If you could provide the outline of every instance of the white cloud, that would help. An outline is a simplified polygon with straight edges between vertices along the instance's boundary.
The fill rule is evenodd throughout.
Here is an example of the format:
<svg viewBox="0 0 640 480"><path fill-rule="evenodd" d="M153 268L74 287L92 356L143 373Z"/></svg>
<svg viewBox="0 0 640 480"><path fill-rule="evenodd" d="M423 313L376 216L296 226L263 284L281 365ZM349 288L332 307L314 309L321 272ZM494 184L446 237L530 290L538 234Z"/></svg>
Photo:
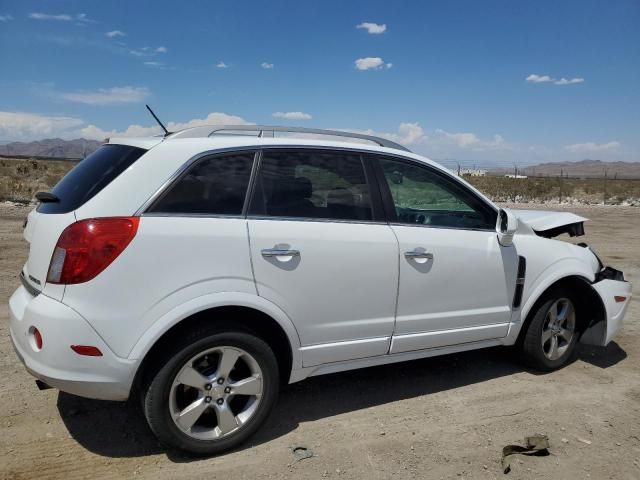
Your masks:
<svg viewBox="0 0 640 480"><path fill-rule="evenodd" d="M382 58L378 57L367 57L363 58L360 58L355 61L355 65L356 69L361 70L369 70L371 69L375 70L384 69L388 69L392 67L392 63L385 63Z"/></svg>
<svg viewBox="0 0 640 480"><path fill-rule="evenodd" d="M69 22L74 21L80 24L91 23L95 23L94 21L89 19L86 14L82 13L73 15L69 14L47 14L39 12L33 12L28 15L29 18L37 20L45 20L62 21Z"/></svg>
<svg viewBox="0 0 640 480"><path fill-rule="evenodd" d="M155 48L150 47L146 45L145 47L130 49L129 52L131 55L139 57L153 57L160 53L167 53L168 49L166 47L162 46Z"/></svg>
<svg viewBox="0 0 640 480"><path fill-rule="evenodd" d="M83 120L76 118L64 116L50 116L31 113L17 112L0 112L0 138L15 141L28 141L38 139L56 137L61 136L66 138L70 138L69 134L64 133L84 124Z"/></svg>
<svg viewBox="0 0 640 480"><path fill-rule="evenodd" d="M155 125L148 127L134 124L121 131L113 130L104 130L94 125L89 125L79 130L81 137L91 139L102 139L112 137L118 137L122 136L126 137L147 136L163 133L159 126ZM205 125L241 125L250 123L241 117L219 112L213 112L201 119L193 119L186 122L169 122L166 124L168 131L176 131L188 128Z"/></svg>
<svg viewBox="0 0 640 480"><path fill-rule="evenodd" d="M91 91L65 92L52 92L52 96L63 100L90 105L108 105L128 103L137 103L142 101L150 95L150 91L145 87L137 87L125 86L121 87L102 88L97 90Z"/></svg>
<svg viewBox="0 0 640 480"><path fill-rule="evenodd" d="M477 151L492 150L507 149L511 148L505 141L501 135L495 134L492 139L487 140L479 138L475 133L467 132L448 132L442 129L436 129L436 133L440 139L450 143L462 149L469 149Z"/></svg>
<svg viewBox="0 0 640 480"><path fill-rule="evenodd" d="M106 32L106 34L105 35L110 38L122 37L127 36L125 35L127 34L122 31L118 30L114 30L112 31Z"/></svg>
<svg viewBox="0 0 640 480"><path fill-rule="evenodd" d="M0 15L0 22L6 22L10 21L14 19L12 15L8 14L6 15Z"/></svg>
<svg viewBox="0 0 640 480"><path fill-rule="evenodd" d="M621 145L618 141L609 141L611 142L599 144L592 142L579 143L570 145L566 145L564 148L569 151L573 153L605 152L613 151L618 149Z"/></svg>
<svg viewBox="0 0 640 480"><path fill-rule="evenodd" d="M567 79L563 77L559 80L548 75L530 74L525 80L531 83L552 83L556 85L568 85L582 83L585 81L584 78L575 78Z"/></svg>
<svg viewBox="0 0 640 480"><path fill-rule="evenodd" d="M265 69L272 69L274 68L274 64L272 63L263 62L261 65L262 68Z"/></svg>
<svg viewBox="0 0 640 480"><path fill-rule="evenodd" d="M547 75L530 74L526 79L527 82L536 83L554 82L554 79Z"/></svg>
<svg viewBox="0 0 640 480"><path fill-rule="evenodd" d="M280 118L290 120L309 120L313 118L310 114L298 111L294 111L292 112L276 112L271 115L275 118Z"/></svg>
<svg viewBox="0 0 640 480"><path fill-rule="evenodd" d="M29 18L39 20L46 20L67 21L72 21L73 17L68 14L47 14L36 12L29 14Z"/></svg>
<svg viewBox="0 0 640 480"><path fill-rule="evenodd" d="M577 78L567 79L563 77L559 80L555 81L554 84L559 85L569 85L573 84L582 83L584 82L584 78Z"/></svg>
<svg viewBox="0 0 640 480"><path fill-rule="evenodd" d="M229 68L229 64L228 66L225 62L221 61L219 61L215 66L217 67L215 68L225 69Z"/></svg>
<svg viewBox="0 0 640 480"><path fill-rule="evenodd" d="M161 68L165 66L165 64L164 62L152 61L145 61L144 64L146 66L152 67Z"/></svg>
<svg viewBox="0 0 640 480"><path fill-rule="evenodd" d="M397 132L377 132L372 129L355 131L356 133L360 133L382 137L395 142L405 145L416 145L425 143L428 138L424 130L418 122L412 123L408 122L404 122L399 124Z"/></svg>
<svg viewBox="0 0 640 480"><path fill-rule="evenodd" d="M356 26L356 28L361 29L366 29L369 34L381 34L385 32L386 30L386 24L380 24L368 22L364 22Z"/></svg>

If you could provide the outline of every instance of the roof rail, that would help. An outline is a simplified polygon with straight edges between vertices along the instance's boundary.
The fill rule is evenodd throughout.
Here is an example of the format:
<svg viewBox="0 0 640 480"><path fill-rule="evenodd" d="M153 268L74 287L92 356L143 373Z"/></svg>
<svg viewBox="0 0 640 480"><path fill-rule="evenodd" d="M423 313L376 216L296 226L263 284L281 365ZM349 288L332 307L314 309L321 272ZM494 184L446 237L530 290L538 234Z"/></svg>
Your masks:
<svg viewBox="0 0 640 480"><path fill-rule="evenodd" d="M258 137L274 137L274 132L300 133L354 138L373 142L380 146L395 149L406 151L410 151L409 149L395 142L380 137L369 135L344 131L299 127L274 126L258 125L223 125L215 126L203 126L193 127L170 134L167 138L198 138L209 137L226 131L235 132L258 132Z"/></svg>

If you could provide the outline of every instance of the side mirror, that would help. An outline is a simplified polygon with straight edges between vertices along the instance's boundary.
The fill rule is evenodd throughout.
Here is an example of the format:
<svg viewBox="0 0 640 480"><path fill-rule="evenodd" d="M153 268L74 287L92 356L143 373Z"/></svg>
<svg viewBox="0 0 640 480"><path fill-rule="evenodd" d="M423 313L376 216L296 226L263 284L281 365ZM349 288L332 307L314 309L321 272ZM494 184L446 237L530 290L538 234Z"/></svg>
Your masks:
<svg viewBox="0 0 640 480"><path fill-rule="evenodd" d="M496 229L499 243L503 246L509 246L512 244L513 238L518 226L518 219L510 210L500 209L497 220Z"/></svg>

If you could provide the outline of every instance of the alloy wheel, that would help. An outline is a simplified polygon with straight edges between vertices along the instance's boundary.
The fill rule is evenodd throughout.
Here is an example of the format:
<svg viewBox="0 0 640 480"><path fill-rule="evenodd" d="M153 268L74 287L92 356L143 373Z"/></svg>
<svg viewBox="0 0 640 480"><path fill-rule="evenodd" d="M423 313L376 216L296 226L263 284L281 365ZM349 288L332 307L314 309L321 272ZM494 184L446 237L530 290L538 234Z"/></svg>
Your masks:
<svg viewBox="0 0 640 480"><path fill-rule="evenodd" d="M572 302L567 298L560 298L551 304L547 312L543 323L541 339L543 351L546 358L550 360L556 360L562 357L570 346L575 334L575 310Z"/></svg>
<svg viewBox="0 0 640 480"><path fill-rule="evenodd" d="M260 403L263 391L263 374L257 361L247 352L237 347L225 346L218 346L199 353L184 364L175 377L170 390L169 409L174 423L186 435L199 440L218 440L235 432L252 419Z"/></svg>

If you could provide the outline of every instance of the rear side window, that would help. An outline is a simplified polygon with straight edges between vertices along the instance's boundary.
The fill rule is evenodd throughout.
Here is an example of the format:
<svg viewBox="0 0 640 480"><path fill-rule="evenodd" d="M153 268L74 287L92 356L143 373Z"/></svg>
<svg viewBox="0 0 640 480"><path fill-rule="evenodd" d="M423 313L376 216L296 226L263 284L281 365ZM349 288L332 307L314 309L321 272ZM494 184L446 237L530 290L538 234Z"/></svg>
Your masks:
<svg viewBox="0 0 640 480"><path fill-rule="evenodd" d="M255 152L245 152L235 154L211 156L200 160L188 169L147 211L151 213L186 214L215 215L241 215L249 183Z"/></svg>
<svg viewBox="0 0 640 480"><path fill-rule="evenodd" d="M346 152L306 151L280 151L264 150L255 191L249 213L252 215L265 216L367 221L372 219L372 208L370 194L361 157L357 154Z"/></svg>
<svg viewBox="0 0 640 480"><path fill-rule="evenodd" d="M104 188L146 152L147 150L135 147L123 145L107 145L102 146L86 158L80 162L53 188L52 193L59 198L58 202L40 203L36 210L41 213L52 214L67 213L80 207Z"/></svg>

